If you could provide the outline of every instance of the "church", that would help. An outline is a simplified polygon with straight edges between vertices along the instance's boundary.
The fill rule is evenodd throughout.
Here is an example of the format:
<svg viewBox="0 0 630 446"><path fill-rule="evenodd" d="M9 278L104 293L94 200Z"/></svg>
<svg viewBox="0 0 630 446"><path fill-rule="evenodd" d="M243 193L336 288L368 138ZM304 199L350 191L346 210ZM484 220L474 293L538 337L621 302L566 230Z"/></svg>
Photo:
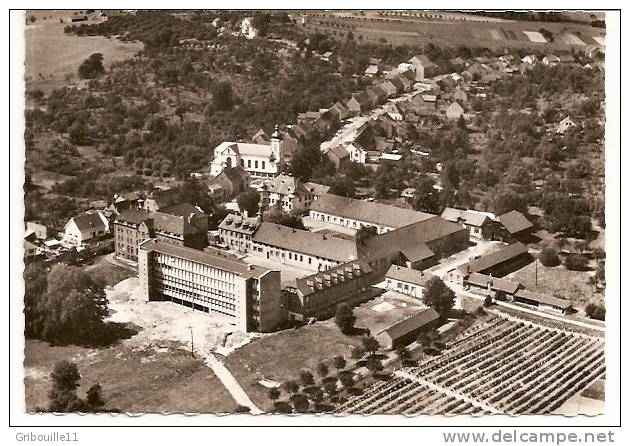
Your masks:
<svg viewBox="0 0 630 446"><path fill-rule="evenodd" d="M211 175L216 176L220 174L225 168L240 166L246 170L252 178L272 178L281 173L284 167L284 154L282 137L277 125L270 139L270 144L257 144L238 142L223 142L214 149L214 158L211 164Z"/></svg>

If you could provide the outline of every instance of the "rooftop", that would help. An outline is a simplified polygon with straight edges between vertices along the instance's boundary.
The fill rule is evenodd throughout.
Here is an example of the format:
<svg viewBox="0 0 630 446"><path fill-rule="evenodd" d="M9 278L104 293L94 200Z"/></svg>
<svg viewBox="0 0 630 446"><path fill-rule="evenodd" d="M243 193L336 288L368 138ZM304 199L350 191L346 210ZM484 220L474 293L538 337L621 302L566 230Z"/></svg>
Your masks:
<svg viewBox="0 0 630 446"><path fill-rule="evenodd" d="M425 287L429 279L436 277L432 275L432 274L396 265L392 265L389 269L386 274L386 278L389 278Z"/></svg>
<svg viewBox="0 0 630 446"><path fill-rule="evenodd" d="M352 260L352 261L336 266L327 270L316 273L296 280L296 287L303 296L312 294L325 288L329 288L344 282L370 273L372 270L366 262L359 260Z"/></svg>
<svg viewBox="0 0 630 446"><path fill-rule="evenodd" d="M520 283L511 281L506 279L498 278L483 274L477 273L471 273L467 280L467 283L482 287L486 287L490 286L492 290L500 290L505 292L509 294L514 294L520 286Z"/></svg>
<svg viewBox="0 0 630 446"><path fill-rule="evenodd" d="M528 252L527 247L521 243L517 242L500 249L499 250L458 266L457 269L464 274L467 274L477 272L482 272L502 263L510 260Z"/></svg>
<svg viewBox="0 0 630 446"><path fill-rule="evenodd" d="M389 327L376 334L386 333L392 340L396 340L439 319L438 313L432 308L426 308L403 320Z"/></svg>
<svg viewBox="0 0 630 446"><path fill-rule="evenodd" d="M515 234L533 227L533 224L519 211L514 210L499 216L499 220L506 230L512 234Z"/></svg>
<svg viewBox="0 0 630 446"><path fill-rule="evenodd" d="M104 217L100 216L100 212L96 212L92 213L88 213L77 216L72 219L80 231L83 231L91 229L100 229L105 227Z"/></svg>
<svg viewBox="0 0 630 446"><path fill-rule="evenodd" d="M544 294L532 292L523 289L516 292L515 296L519 298L525 299L556 307L563 309L568 309L572 307L571 301L564 299Z"/></svg>

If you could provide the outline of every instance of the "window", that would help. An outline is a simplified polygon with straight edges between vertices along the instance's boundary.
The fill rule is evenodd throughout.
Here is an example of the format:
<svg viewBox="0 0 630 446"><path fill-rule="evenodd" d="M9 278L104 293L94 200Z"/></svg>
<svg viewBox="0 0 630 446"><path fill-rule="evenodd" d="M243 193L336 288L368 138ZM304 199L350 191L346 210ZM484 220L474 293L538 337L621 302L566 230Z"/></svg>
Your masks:
<svg viewBox="0 0 630 446"><path fill-rule="evenodd" d="M249 168L253 167L251 165L251 160L248 160L247 163L247 167Z"/></svg>
<svg viewBox="0 0 630 446"><path fill-rule="evenodd" d="M255 160L254 166L257 170L258 168L258 160Z"/></svg>
<svg viewBox="0 0 630 446"><path fill-rule="evenodd" d="M263 161L261 162L262 166L263 171L265 168L265 161Z"/></svg>
<svg viewBox="0 0 630 446"><path fill-rule="evenodd" d="M244 167L244 161L242 158L240 162L241 163L241 167Z"/></svg>

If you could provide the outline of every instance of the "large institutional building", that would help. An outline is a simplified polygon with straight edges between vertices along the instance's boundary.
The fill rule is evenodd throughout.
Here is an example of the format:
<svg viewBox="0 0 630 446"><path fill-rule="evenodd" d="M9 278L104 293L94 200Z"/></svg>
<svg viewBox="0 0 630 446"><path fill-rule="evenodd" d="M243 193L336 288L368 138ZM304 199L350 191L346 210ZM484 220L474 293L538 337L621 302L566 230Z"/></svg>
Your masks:
<svg viewBox="0 0 630 446"><path fill-rule="evenodd" d="M277 127L271 136L270 144L257 144L238 142L223 142L214 149L214 157L211 163L211 175L218 176L224 169L239 166L246 170L252 178L269 178L274 177L282 172L284 165L284 151L282 138Z"/></svg>
<svg viewBox="0 0 630 446"><path fill-rule="evenodd" d="M233 319L237 328L244 332L269 332L277 328L287 317L281 301L280 272L247 264L230 255L214 249L208 249L204 251L170 244L152 239L141 243L138 256L138 273L140 284L148 301L171 301L203 312L220 314Z"/></svg>

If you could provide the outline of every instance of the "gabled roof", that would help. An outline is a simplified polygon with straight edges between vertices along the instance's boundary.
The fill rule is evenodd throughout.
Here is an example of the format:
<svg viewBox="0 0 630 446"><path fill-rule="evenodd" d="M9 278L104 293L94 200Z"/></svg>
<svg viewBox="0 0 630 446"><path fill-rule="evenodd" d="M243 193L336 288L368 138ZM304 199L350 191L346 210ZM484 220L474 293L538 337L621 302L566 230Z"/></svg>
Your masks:
<svg viewBox="0 0 630 446"><path fill-rule="evenodd" d="M448 207L446 207L440 216L448 221L457 222L461 220L466 224L473 226L480 227L488 220L493 220L493 217L485 213L474 211L465 210Z"/></svg>
<svg viewBox="0 0 630 446"><path fill-rule="evenodd" d="M229 148L236 153L241 155L245 155L267 157L271 155L272 151L271 146L267 144L257 144L238 142L231 142L225 141L215 148L215 150L219 150L220 153Z"/></svg>
<svg viewBox="0 0 630 446"><path fill-rule="evenodd" d="M354 199L331 194L324 194L311 206L311 210L373 224L378 224L394 228L398 228L413 223L435 217L431 214L409 210L383 204Z"/></svg>
<svg viewBox="0 0 630 446"><path fill-rule="evenodd" d="M424 260L429 259L435 256L435 254L425 243L420 243L407 247L403 248L402 253L406 259L413 263Z"/></svg>
<svg viewBox="0 0 630 446"><path fill-rule="evenodd" d="M452 102L448 107L446 111L448 113L454 113L461 114L465 111L464 110L459 103L455 102Z"/></svg>
<svg viewBox="0 0 630 446"><path fill-rule="evenodd" d="M432 308L426 308L399 322L377 333L377 336L384 333L388 335L392 340L396 340L425 326L439 319L439 314Z"/></svg>
<svg viewBox="0 0 630 446"><path fill-rule="evenodd" d="M483 274L477 273L473 273L467 278L466 282L477 286L487 288L490 284L490 288L495 291L503 291L508 294L514 294L518 289L521 285L520 283L501 278L498 278Z"/></svg>
<svg viewBox="0 0 630 446"><path fill-rule="evenodd" d="M329 154L330 153L336 157L341 160L346 158L350 155L348 151L342 146L336 146L332 148L327 152L325 153Z"/></svg>
<svg viewBox="0 0 630 446"><path fill-rule="evenodd" d="M361 107L362 108L367 107L370 105L371 99L367 92L361 92L353 94L352 100L353 99L358 102Z"/></svg>
<svg viewBox="0 0 630 446"><path fill-rule="evenodd" d="M100 230L105 229L106 225L105 224L104 217L98 212L93 213L89 213L74 217L69 221L74 221L77 227L80 231L93 230Z"/></svg>
<svg viewBox="0 0 630 446"><path fill-rule="evenodd" d="M124 222L137 225L141 224L144 221L152 219L152 213L146 210L142 209L129 209L122 212L116 217L115 222Z"/></svg>
<svg viewBox="0 0 630 446"><path fill-rule="evenodd" d="M572 302L568 300L544 294L532 292L522 289L516 292L515 296L519 298L525 299L560 308L565 310L572 307Z"/></svg>
<svg viewBox="0 0 630 446"><path fill-rule="evenodd" d="M187 202L183 202L161 208L160 207L160 212L178 216L191 218L202 217L206 215L203 211L198 208Z"/></svg>
<svg viewBox="0 0 630 446"><path fill-rule="evenodd" d="M457 266L457 270L463 274L467 274L475 272L483 272L497 265L515 258L528 252L527 247L521 243L518 242L502 248L496 251L461 265Z"/></svg>
<svg viewBox="0 0 630 446"><path fill-rule="evenodd" d="M345 262L352 259L357 259L356 241L348 240L292 228L268 222L262 222L253 237L254 242L265 244L292 251L340 262Z"/></svg>
<svg viewBox="0 0 630 446"><path fill-rule="evenodd" d="M370 74L375 75L378 73L379 69L377 65L368 65L366 69L365 70L365 74Z"/></svg>
<svg viewBox="0 0 630 446"><path fill-rule="evenodd" d="M315 195L320 196L327 193L330 188L330 186L322 184L311 182L307 182L305 183L304 184L305 188L311 193Z"/></svg>
<svg viewBox="0 0 630 446"><path fill-rule="evenodd" d="M499 220L506 230L512 234L515 234L533 227L533 225L521 212L514 210L499 216Z"/></svg>
<svg viewBox="0 0 630 446"><path fill-rule="evenodd" d="M183 236L196 233L200 231L200 229L191 224L187 217L169 214L159 211L158 211L153 214L153 226L155 231L174 235Z"/></svg>
<svg viewBox="0 0 630 446"><path fill-rule="evenodd" d="M436 64L429 59L428 56L424 55L416 55L409 60L409 64L410 63L414 65L421 65L425 68L430 67L437 67L437 64Z"/></svg>
<svg viewBox="0 0 630 446"><path fill-rule="evenodd" d="M421 271L396 265L391 265L389 269L386 274L386 278L397 280L424 287L426 287L428 281L435 276L429 273L425 273Z"/></svg>
<svg viewBox="0 0 630 446"><path fill-rule="evenodd" d="M247 179L248 175L246 170L240 166L237 166L229 168L224 168L218 176L224 175L232 184L239 183Z"/></svg>
<svg viewBox="0 0 630 446"><path fill-rule="evenodd" d="M291 192L298 194L305 194L309 191L305 188L303 183L293 176L282 174L276 177L271 179L264 182L268 192L275 193L282 195L287 195Z"/></svg>
<svg viewBox="0 0 630 446"><path fill-rule="evenodd" d="M353 260L334 267L296 280L296 288L302 296L305 296L313 294L320 290L333 287L338 284L366 275L372 272L372 268L365 262L361 260Z"/></svg>
<svg viewBox="0 0 630 446"><path fill-rule="evenodd" d="M233 231L250 235L254 233L260 224L259 220L255 217L245 218L243 216L236 214L228 214L219 225L219 229Z"/></svg>

